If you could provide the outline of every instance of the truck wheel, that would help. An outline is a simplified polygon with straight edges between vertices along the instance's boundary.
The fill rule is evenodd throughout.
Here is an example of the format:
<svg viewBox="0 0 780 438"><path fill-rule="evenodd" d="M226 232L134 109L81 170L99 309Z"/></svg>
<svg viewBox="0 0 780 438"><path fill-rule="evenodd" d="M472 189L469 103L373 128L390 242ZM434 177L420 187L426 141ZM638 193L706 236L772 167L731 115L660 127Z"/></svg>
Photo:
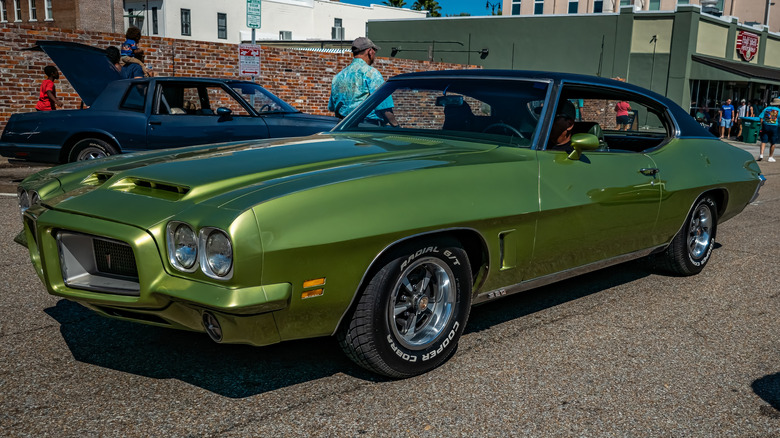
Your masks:
<svg viewBox="0 0 780 438"><path fill-rule="evenodd" d="M339 331L339 341L346 354L354 361L368 370L394 378L404 378L424 373L440 365L454 353L458 341L463 332L470 312L472 281L470 265L466 253L457 242L445 239L418 242L392 253L365 287L350 321Z"/></svg>
<svg viewBox="0 0 780 438"><path fill-rule="evenodd" d="M102 158L119 153L112 145L103 140L92 138L88 138L79 141L75 144L69 156L69 162L81 161Z"/></svg>

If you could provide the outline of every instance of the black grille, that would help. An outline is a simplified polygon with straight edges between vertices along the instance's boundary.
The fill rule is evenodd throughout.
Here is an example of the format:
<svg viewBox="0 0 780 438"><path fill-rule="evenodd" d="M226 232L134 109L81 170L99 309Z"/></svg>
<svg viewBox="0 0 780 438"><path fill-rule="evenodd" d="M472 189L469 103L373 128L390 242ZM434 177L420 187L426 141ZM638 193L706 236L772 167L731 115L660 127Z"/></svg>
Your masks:
<svg viewBox="0 0 780 438"><path fill-rule="evenodd" d="M98 271L105 274L110 274L120 276L137 278L137 268L133 252L130 246L120 243L94 238L93 245L95 260Z"/></svg>

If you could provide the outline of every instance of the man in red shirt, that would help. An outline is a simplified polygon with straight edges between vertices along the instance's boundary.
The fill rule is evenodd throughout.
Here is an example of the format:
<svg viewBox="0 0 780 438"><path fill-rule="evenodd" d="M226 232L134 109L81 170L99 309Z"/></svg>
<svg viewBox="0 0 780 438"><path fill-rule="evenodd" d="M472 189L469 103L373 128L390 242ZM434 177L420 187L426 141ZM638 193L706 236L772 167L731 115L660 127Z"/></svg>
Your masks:
<svg viewBox="0 0 780 438"><path fill-rule="evenodd" d="M36 106L36 110L41 111L47 111L56 110L57 106L62 106L60 101L56 96L56 88L54 83L59 77L58 70L53 66L45 66L44 71L47 77L43 82L40 89L39 98Z"/></svg>

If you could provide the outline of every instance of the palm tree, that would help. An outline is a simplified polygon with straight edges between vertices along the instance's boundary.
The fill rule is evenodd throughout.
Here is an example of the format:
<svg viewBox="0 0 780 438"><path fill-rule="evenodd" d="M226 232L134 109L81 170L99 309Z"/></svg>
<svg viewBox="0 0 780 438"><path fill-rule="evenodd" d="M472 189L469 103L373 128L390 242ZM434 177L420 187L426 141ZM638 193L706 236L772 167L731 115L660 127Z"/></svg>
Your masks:
<svg viewBox="0 0 780 438"><path fill-rule="evenodd" d="M402 8L406 5L405 1L403 0L387 0L382 3L382 4L393 7Z"/></svg>
<svg viewBox="0 0 780 438"><path fill-rule="evenodd" d="M437 0L416 0L411 9L422 11L423 10L428 11L428 15L431 17L439 17L441 16L440 12L441 8Z"/></svg>

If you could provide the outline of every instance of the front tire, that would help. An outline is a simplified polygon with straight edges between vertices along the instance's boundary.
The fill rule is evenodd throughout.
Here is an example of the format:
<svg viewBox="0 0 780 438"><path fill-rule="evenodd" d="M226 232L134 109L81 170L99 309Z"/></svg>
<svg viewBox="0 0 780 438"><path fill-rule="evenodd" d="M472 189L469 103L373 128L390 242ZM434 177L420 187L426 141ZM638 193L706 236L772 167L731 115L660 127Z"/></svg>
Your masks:
<svg viewBox="0 0 780 438"><path fill-rule="evenodd" d="M103 140L92 138L88 138L79 141L75 144L69 156L69 162L83 161L102 158L119 153L112 145Z"/></svg>
<svg viewBox="0 0 780 438"><path fill-rule="evenodd" d="M658 255L658 265L663 269L681 275L687 276L697 274L702 270L709 260L714 246L717 228L717 204L711 196L704 196L697 201L687 218L685 224L664 252Z"/></svg>
<svg viewBox="0 0 780 438"><path fill-rule="evenodd" d="M467 255L457 242L442 239L422 242L406 246L385 259L381 269L375 273L364 289L351 319L338 333L339 341L347 356L366 369L392 378L405 378L424 373L442 364L454 353L458 341L463 332L470 312L472 281L470 264Z"/></svg>

